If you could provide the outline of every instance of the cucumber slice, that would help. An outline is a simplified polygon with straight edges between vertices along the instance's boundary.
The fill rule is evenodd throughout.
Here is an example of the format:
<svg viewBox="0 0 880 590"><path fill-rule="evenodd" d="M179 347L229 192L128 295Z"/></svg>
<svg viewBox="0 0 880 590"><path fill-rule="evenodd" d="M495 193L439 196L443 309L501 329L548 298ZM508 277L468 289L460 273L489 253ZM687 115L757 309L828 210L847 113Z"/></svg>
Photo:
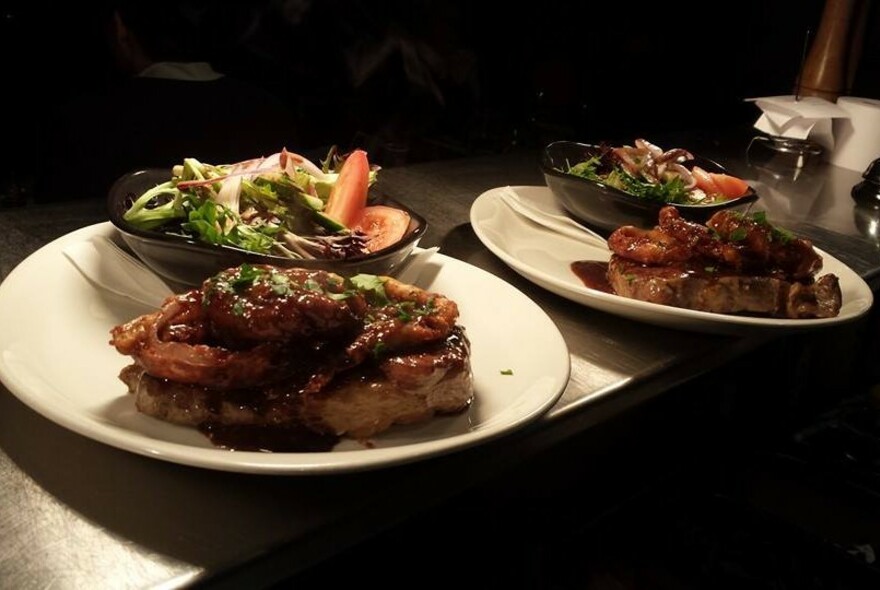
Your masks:
<svg viewBox="0 0 880 590"><path fill-rule="evenodd" d="M335 232L339 232L349 230L344 224L320 211L315 211L315 217L318 223L330 231Z"/></svg>
<svg viewBox="0 0 880 590"><path fill-rule="evenodd" d="M304 206L317 212L320 212L324 207L324 202L320 198L309 195L302 192L298 192L297 195Z"/></svg>

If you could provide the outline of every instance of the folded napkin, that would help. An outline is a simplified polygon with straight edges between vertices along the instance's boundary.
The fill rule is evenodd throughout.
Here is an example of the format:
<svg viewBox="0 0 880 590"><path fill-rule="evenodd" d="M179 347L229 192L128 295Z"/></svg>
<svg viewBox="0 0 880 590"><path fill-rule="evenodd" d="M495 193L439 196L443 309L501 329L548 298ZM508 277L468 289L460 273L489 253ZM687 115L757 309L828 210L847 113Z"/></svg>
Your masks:
<svg viewBox="0 0 880 590"><path fill-rule="evenodd" d="M754 125L755 128L772 136L784 137L802 140L811 140L821 145L827 150L833 150L835 140L832 129L832 120L838 118L848 118L849 114L836 104L818 97L800 97L787 95L745 99L754 103L762 110L762 114Z"/></svg>
<svg viewBox="0 0 880 590"><path fill-rule="evenodd" d="M63 253L68 259L93 286L154 308L160 307L165 298L173 293L171 288L141 262L123 250L108 238L101 236L94 236L88 240L69 244L63 249Z"/></svg>
<svg viewBox="0 0 880 590"><path fill-rule="evenodd" d="M439 247L432 247L425 249L417 249L404 261L402 265L397 271L393 273L396 279L404 283L411 284L418 284L419 280L426 269L430 258L439 251Z"/></svg>

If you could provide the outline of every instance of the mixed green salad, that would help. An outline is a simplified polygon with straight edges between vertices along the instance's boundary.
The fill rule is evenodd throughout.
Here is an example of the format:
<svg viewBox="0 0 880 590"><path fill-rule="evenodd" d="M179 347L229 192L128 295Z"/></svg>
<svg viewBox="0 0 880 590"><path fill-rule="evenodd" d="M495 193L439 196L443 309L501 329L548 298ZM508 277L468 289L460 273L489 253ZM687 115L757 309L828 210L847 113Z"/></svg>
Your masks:
<svg viewBox="0 0 880 590"><path fill-rule="evenodd" d="M376 181L379 168L369 164L366 152L357 149L342 157L332 149L320 167L303 156L284 150L275 154L227 165L204 164L195 158L185 158L182 163L173 167L168 180L134 197L123 218L135 228L183 236L206 243L292 258L345 258L368 254L400 240L409 225L409 214L401 209L380 205L368 205L368 189Z"/></svg>
<svg viewBox="0 0 880 590"><path fill-rule="evenodd" d="M688 150L680 148L665 150L643 139L636 139L633 146L602 146L583 160L560 171L613 187L639 198L657 202L676 204L710 204L741 197L750 189L745 181L726 174L709 172L696 165L690 165L694 157Z"/></svg>

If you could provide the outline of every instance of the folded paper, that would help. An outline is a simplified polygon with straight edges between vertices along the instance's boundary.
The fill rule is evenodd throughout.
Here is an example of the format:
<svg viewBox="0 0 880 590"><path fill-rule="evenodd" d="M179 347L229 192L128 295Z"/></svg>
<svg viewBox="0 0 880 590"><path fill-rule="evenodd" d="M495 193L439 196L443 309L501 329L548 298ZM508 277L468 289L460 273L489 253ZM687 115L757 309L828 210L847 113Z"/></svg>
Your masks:
<svg viewBox="0 0 880 590"><path fill-rule="evenodd" d="M880 100L868 98L842 96L837 99L837 105L849 114L847 118L839 118L834 120L833 130L836 141L835 149L829 154L827 159L831 164L861 173L865 172L873 160L880 158Z"/></svg>
<svg viewBox="0 0 880 590"><path fill-rule="evenodd" d="M754 125L755 128L772 136L784 137L802 140L810 140L822 146L828 151L834 150L835 138L833 132L833 120L837 118L848 118L849 114L837 104L818 97L797 97L793 95L777 96L747 99L755 104L762 110L762 114Z"/></svg>

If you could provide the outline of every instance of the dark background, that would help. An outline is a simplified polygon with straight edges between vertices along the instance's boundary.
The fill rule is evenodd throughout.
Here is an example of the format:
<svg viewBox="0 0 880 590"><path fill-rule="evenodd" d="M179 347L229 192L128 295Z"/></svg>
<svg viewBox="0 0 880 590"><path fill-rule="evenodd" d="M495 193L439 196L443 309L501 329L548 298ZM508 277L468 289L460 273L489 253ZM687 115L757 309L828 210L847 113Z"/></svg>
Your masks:
<svg viewBox="0 0 880 590"><path fill-rule="evenodd" d="M187 37L216 69L276 93L294 112L296 127L277 129L277 145L309 154L323 154L330 145L367 148L373 161L387 167L420 161L538 147L556 138L589 141L646 137L683 129L751 125L760 113L746 98L793 93L809 30L815 35L824 5L821 0L650 3L596 2L490 3L446 0L371 2L352 0L262 0L214 3L192 1L188 20L172 14L158 21L167 32ZM87 137L46 140L53 113L69 102L121 84L106 42L106 6L52 5L17 0L5 9L0 34L6 115L3 119L3 190L28 190L35 177L56 173L41 166L45 151L89 152ZM869 4L866 40L850 94L880 98L880 20L876 3ZM167 137L169 146L186 134L187 125L198 112L179 114L180 134ZM107 112L106 123L95 122L95 133L113 125L114 112Z"/></svg>

